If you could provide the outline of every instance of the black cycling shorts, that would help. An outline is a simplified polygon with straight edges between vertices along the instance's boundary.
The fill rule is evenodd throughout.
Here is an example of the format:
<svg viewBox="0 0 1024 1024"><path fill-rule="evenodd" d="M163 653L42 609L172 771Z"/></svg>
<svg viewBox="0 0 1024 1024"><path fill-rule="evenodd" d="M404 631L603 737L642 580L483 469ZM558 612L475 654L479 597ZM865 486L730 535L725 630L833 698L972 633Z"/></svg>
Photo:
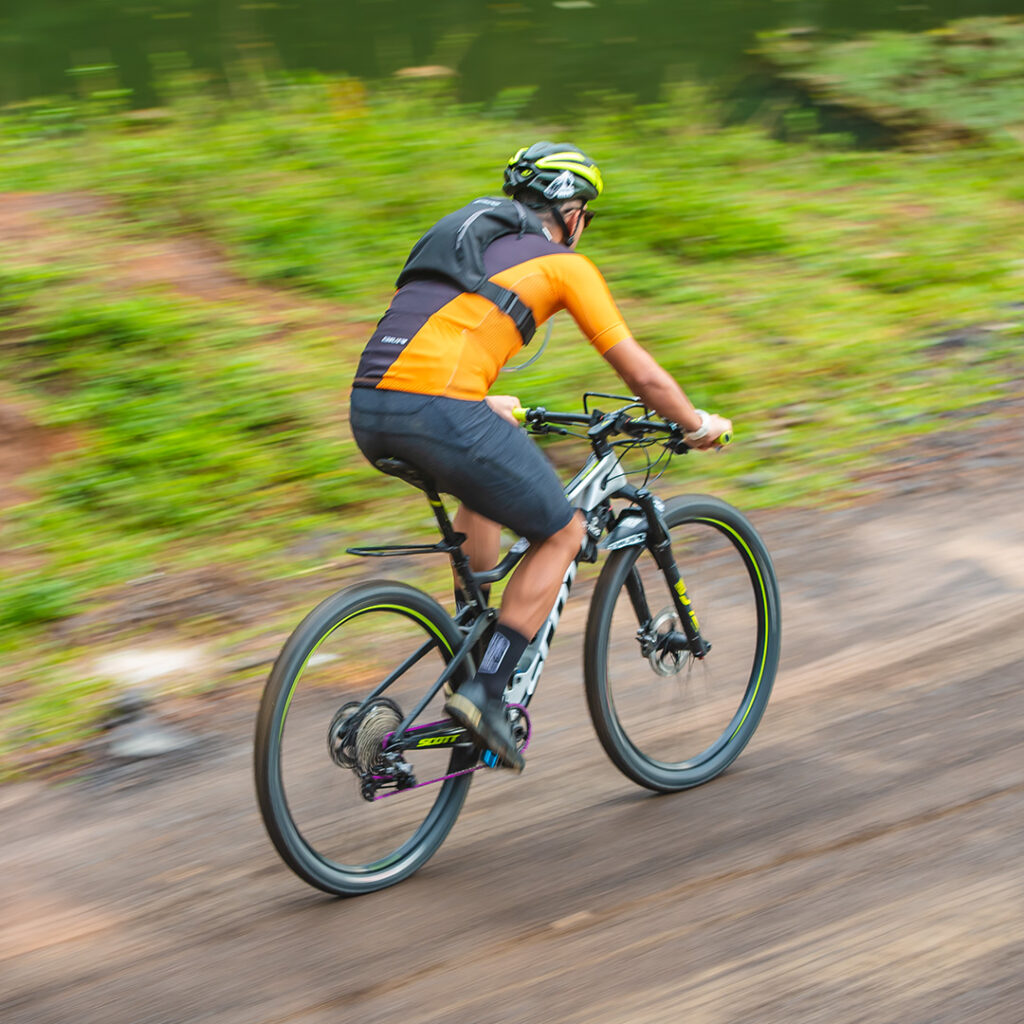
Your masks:
<svg viewBox="0 0 1024 1024"><path fill-rule="evenodd" d="M452 495L470 509L533 541L543 541L566 526L574 514L554 469L526 432L498 416L485 402L358 387L351 390L350 425L359 448L372 463L386 456L409 462L434 481L438 491Z"/></svg>

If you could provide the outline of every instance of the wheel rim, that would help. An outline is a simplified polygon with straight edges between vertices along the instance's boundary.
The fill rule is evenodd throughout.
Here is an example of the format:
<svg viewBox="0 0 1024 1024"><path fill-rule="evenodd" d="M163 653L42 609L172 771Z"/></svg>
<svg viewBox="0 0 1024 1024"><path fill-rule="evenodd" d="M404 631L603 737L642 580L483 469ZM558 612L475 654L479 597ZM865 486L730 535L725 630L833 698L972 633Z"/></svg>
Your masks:
<svg viewBox="0 0 1024 1024"><path fill-rule="evenodd" d="M671 527L672 547L705 640L711 642L711 650L701 661L685 653L678 666L659 664L656 656L644 655L636 638L638 619L624 585L619 589L611 616L607 654L607 700L618 739L634 760L674 776L700 772L727 754L748 721L769 670L769 646L766 628L770 600L768 586L748 545L730 524L714 518L695 518ZM668 585L647 549L636 549L631 565L641 578L652 617L663 627L678 621Z"/></svg>
<svg viewBox="0 0 1024 1024"><path fill-rule="evenodd" d="M350 611L306 652L290 686L280 697L282 709L273 738L275 813L293 848L315 873L354 880L384 877L403 870L410 860L433 851L425 846L446 810L458 779L410 790L370 802L361 797L359 776L332 759L327 742L332 721L344 704L365 699L376 685L415 651L430 643L428 652L383 693L407 714L441 672L451 648L436 626L416 610L391 603L380 603ZM424 749L407 755L421 782L461 769L472 755L442 749ZM434 698L417 721L426 722L444 719L441 694Z"/></svg>

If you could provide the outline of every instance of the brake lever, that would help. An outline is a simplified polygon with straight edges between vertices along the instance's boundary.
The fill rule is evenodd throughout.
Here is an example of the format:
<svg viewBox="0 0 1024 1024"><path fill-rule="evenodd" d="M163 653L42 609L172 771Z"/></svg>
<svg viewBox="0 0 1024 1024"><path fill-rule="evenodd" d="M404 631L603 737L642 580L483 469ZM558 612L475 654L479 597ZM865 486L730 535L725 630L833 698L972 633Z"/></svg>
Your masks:
<svg viewBox="0 0 1024 1024"><path fill-rule="evenodd" d="M675 454L687 454L691 451L691 447L685 440L682 432L678 431L674 431L665 443L665 447Z"/></svg>

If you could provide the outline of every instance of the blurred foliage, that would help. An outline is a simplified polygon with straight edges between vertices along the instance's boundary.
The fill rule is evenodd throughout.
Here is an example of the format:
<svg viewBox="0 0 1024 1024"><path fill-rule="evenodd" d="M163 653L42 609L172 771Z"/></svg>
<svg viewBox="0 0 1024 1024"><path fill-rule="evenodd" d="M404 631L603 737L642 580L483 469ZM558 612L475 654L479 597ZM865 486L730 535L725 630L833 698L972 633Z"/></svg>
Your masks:
<svg viewBox="0 0 1024 1024"><path fill-rule="evenodd" d="M802 89L815 104L852 114L885 130L896 141L916 147L1008 135L1019 140L1024 129L1024 21L1007 18L974 18L954 22L926 34L875 32L853 39L838 40L812 31L762 33L757 50L778 78Z"/></svg>
<svg viewBox="0 0 1024 1024"><path fill-rule="evenodd" d="M737 444L723 457L676 459L659 489L713 490L747 507L849 500L860 492L862 476L911 434L948 428L951 416L999 400L1021 372L1021 146L1013 140L945 153L854 152L829 135L783 145L753 126L718 130L719 110L695 87L679 87L658 104L641 108L604 94L571 127L511 120L508 109L455 104L449 84L420 80L369 90L355 80L279 76L260 80L244 103L216 101L188 76L177 79L173 104L141 121L110 97L59 105L27 104L0 113L0 192L103 198L85 212L37 217L39 239L0 239L0 402L60 444L18 484L32 495L4 512L8 554L0 573L8 597L0 611L0 650L18 651L31 681L9 720L23 723L3 743L23 742L54 702L44 698L70 670L56 651L90 639L74 616L97 608L139 576L212 564L240 568L255 578L278 578L339 557L348 543L430 532L422 498L367 467L343 427L347 388L361 347L386 304L407 249L433 220L474 195L497 192L505 156L531 139L571 137L600 160L608 187L583 247L604 271L635 333L681 381L697 404L726 412L736 420ZM583 389L618 390L607 367L562 316L540 362L497 383L529 403L576 408ZM203 290L126 275L126 251L197 237L223 255L192 274L220 273L228 284ZM566 440L547 448L564 470L583 459L583 445Z"/></svg>

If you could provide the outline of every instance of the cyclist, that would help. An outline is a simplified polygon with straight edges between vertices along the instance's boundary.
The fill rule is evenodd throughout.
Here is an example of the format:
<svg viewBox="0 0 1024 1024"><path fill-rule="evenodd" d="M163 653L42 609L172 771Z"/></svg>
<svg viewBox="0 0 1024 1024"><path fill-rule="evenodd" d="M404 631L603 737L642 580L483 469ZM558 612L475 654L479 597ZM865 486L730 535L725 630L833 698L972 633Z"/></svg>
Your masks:
<svg viewBox="0 0 1024 1024"><path fill-rule="evenodd" d="M530 548L507 583L498 620L476 674L448 698L444 709L511 768L524 767L504 708L503 693L525 649L550 612L565 572L584 540L583 516L569 505L553 467L514 418L517 397L488 394L504 363L530 341L537 326L564 307L632 392L663 417L679 425L689 446L707 450L731 427L730 420L695 409L675 380L633 339L598 269L575 249L593 214L587 206L604 190L598 165L573 145L543 141L517 151L505 168L503 190L508 199L480 198L442 219L416 243L399 277L395 296L363 351L353 384L349 422L358 445L371 463L386 457L403 459L433 478L438 490L454 495L462 503L453 525L466 535L465 549L475 572L492 567L498 559L501 525L530 540Z"/></svg>

